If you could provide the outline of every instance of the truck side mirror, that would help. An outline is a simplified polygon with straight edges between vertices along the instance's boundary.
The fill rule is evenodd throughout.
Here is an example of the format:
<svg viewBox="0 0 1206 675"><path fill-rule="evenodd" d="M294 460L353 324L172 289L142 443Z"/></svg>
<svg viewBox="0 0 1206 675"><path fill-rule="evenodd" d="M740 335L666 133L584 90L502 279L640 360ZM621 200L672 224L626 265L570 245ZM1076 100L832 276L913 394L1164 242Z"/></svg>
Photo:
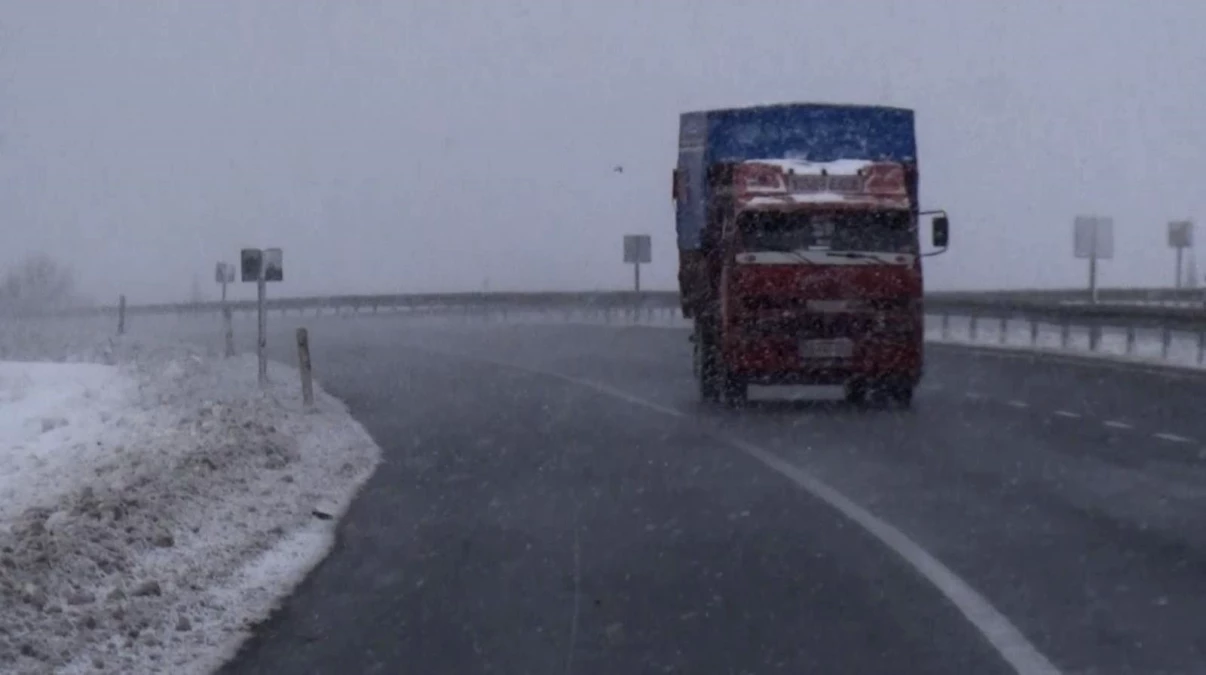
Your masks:
<svg viewBox="0 0 1206 675"><path fill-rule="evenodd" d="M944 215L934 218L932 225L932 240L935 247L944 249L948 247L949 241L949 222L947 217Z"/></svg>

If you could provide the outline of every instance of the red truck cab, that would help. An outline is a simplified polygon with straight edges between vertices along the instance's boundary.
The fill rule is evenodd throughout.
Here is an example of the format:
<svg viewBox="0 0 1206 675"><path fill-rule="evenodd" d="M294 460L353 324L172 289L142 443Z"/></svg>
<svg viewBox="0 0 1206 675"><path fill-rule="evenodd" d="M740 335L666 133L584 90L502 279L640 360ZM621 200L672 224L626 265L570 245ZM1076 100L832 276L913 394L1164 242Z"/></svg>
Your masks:
<svg viewBox="0 0 1206 675"><path fill-rule="evenodd" d="M920 218L917 159L913 111L904 108L824 103L794 103L683 113L680 120L679 157L673 184L680 263L679 282L684 316L694 319L694 364L703 400L744 402L750 384L842 384L851 399L862 399L871 391L880 392L908 404L923 372L923 284ZM933 220L935 248L946 249L948 222L943 213Z"/></svg>

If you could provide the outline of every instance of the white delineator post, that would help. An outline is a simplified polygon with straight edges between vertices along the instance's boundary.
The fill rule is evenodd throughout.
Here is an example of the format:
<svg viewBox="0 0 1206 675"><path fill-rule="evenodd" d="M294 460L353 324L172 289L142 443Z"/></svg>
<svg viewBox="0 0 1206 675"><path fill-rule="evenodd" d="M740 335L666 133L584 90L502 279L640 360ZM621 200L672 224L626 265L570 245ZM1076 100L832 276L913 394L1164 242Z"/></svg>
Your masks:
<svg viewBox="0 0 1206 675"><path fill-rule="evenodd" d="M228 304L228 285L235 280L235 270L234 266L224 262L217 262L215 269L215 281L221 285L221 312L223 319L223 323L225 339L225 357L229 358L235 355L233 335L232 311Z"/></svg>
<svg viewBox="0 0 1206 675"><path fill-rule="evenodd" d="M126 301L126 297L123 293L119 298L118 319L118 335L124 335L125 331Z"/></svg>
<svg viewBox="0 0 1206 675"><path fill-rule="evenodd" d="M314 403L312 380L312 368L307 329L303 327L297 329L296 335L303 401L307 408L313 407Z"/></svg>
<svg viewBox="0 0 1206 675"><path fill-rule="evenodd" d="M234 357L235 353L233 330L232 311L228 305L224 304L222 311L224 321L225 343L225 356L228 358Z"/></svg>

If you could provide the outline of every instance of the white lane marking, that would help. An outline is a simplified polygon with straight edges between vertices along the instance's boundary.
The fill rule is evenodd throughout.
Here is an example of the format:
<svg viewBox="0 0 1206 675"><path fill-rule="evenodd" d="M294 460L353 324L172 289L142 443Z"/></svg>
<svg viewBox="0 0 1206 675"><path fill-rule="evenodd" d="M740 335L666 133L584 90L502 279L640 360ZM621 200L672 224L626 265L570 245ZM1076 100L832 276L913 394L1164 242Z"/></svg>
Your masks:
<svg viewBox="0 0 1206 675"><path fill-rule="evenodd" d="M761 462L860 526L895 553L929 582L957 608L1019 675L1061 675L1060 671L996 608L965 581L904 533L804 470L757 446L738 439L712 434ZM633 395L611 386L590 380L525 366L497 361L483 357L460 354L445 354L475 360L567 382L605 394L628 403L677 418L687 418L687 413Z"/></svg>
<svg viewBox="0 0 1206 675"><path fill-rule="evenodd" d="M965 392L965 397L967 400L974 401L982 400L984 398L983 395L976 392Z"/></svg>
<svg viewBox="0 0 1206 675"><path fill-rule="evenodd" d="M1117 429L1134 429L1133 425L1129 424L1125 422L1114 420L1107 420L1103 422L1104 426Z"/></svg>
<svg viewBox="0 0 1206 675"><path fill-rule="evenodd" d="M1154 437L1171 442L1180 443L1189 443L1193 442L1192 439L1175 434L1165 432L1153 433Z"/></svg>
<svg viewBox="0 0 1206 675"><path fill-rule="evenodd" d="M1020 409L1024 409L1029 407L1029 404L1023 401L1017 400L1010 400L1006 402L1009 406Z"/></svg>
<svg viewBox="0 0 1206 675"><path fill-rule="evenodd" d="M1057 416L1068 418L1079 418L1082 416L1078 413L1064 410L1056 410L1053 414Z"/></svg>

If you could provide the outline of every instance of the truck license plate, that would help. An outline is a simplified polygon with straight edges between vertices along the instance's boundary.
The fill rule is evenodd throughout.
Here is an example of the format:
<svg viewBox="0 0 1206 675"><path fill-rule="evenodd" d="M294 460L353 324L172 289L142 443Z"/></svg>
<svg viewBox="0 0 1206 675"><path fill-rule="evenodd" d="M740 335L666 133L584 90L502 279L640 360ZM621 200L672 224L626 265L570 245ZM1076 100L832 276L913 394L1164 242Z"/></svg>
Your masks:
<svg viewBox="0 0 1206 675"><path fill-rule="evenodd" d="M851 358L853 351L853 342L848 339L829 339L827 340L803 340L800 344L800 353L803 358L826 359L846 359Z"/></svg>

